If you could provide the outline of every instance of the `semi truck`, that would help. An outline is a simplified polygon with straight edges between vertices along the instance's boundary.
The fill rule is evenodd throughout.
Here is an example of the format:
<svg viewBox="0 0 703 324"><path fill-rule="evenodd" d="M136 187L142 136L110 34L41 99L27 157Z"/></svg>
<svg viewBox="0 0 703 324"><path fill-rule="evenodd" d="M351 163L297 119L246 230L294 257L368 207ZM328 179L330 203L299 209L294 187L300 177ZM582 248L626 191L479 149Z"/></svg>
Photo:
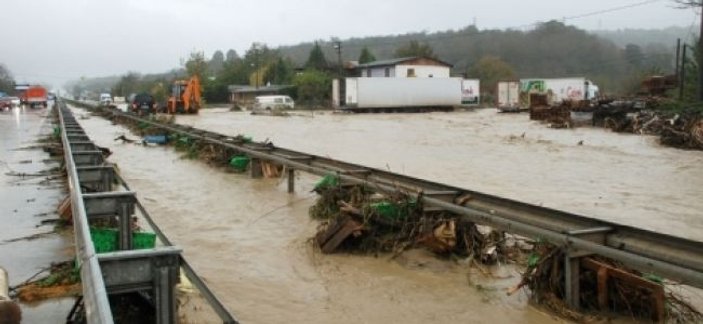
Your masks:
<svg viewBox="0 0 703 324"><path fill-rule="evenodd" d="M40 86L29 86L23 93L21 99L21 103L27 104L31 107L34 107L40 105L47 108L48 96L48 92L44 87Z"/></svg>
<svg viewBox="0 0 703 324"><path fill-rule="evenodd" d="M428 110L441 111L452 111L454 107L462 105L462 99L473 100L478 100L478 90L476 89L476 95L470 98L463 96L463 78L399 78L362 77L358 78L345 78L344 95L340 97L345 99L343 109L356 112L393 111L424 111Z"/></svg>
<svg viewBox="0 0 703 324"><path fill-rule="evenodd" d="M502 112L520 112L520 81L499 81L497 84L496 94L497 96L497 108Z"/></svg>
<svg viewBox="0 0 703 324"><path fill-rule="evenodd" d="M599 95L599 88L591 81L583 77L576 77L572 78L530 79L520 79L520 86L521 108L529 108L529 99L531 93L547 94L548 104L552 105L557 104L565 100L571 100L575 101L596 99Z"/></svg>

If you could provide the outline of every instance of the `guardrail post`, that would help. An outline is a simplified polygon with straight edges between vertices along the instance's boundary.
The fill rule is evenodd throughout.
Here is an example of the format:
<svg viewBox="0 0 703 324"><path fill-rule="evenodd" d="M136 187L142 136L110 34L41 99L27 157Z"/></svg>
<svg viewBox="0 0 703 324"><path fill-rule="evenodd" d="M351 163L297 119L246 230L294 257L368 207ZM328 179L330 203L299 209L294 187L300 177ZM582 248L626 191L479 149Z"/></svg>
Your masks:
<svg viewBox="0 0 703 324"><path fill-rule="evenodd" d="M564 265L565 267L565 301L570 307L576 310L580 309L580 286L579 282L580 274L580 257L574 257L567 251L565 255Z"/></svg>
<svg viewBox="0 0 703 324"><path fill-rule="evenodd" d="M564 298L567 305L576 310L580 309L580 278L581 258L593 254L587 251L577 249L571 246L567 246L564 259L565 273L565 294ZM568 231L567 234L576 237L601 244L605 244L605 235L612 231L612 227L600 227L590 228Z"/></svg>
<svg viewBox="0 0 703 324"><path fill-rule="evenodd" d="M250 173L252 178L259 178L263 177L262 164L261 160L257 158L251 158L250 165Z"/></svg>
<svg viewBox="0 0 703 324"><path fill-rule="evenodd" d="M133 210L133 203L127 203L123 202L121 205L119 219L119 250L130 250L132 247L132 223L130 209L131 206Z"/></svg>
<svg viewBox="0 0 703 324"><path fill-rule="evenodd" d="M287 168L288 186L288 193L294 193L295 191L295 169L289 168Z"/></svg>

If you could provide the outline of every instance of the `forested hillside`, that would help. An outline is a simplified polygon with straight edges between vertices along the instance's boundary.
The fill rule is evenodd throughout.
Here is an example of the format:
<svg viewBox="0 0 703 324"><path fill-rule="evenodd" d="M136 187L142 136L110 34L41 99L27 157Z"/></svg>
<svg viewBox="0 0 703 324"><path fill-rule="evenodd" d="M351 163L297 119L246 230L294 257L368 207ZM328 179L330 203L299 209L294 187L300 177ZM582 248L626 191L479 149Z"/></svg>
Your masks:
<svg viewBox="0 0 703 324"><path fill-rule="evenodd" d="M362 50L366 50L362 61L370 58L383 59L418 54L435 56L454 65L453 75L482 79L482 92L492 92L496 80L510 78L566 77L583 76L596 82L605 94L625 94L635 92L643 75L673 73L676 38L691 29L671 28L663 30L631 30L590 32L552 20L527 30L480 30L471 25L462 29L431 33L418 33L360 38L323 40L275 48L265 44L255 43L241 56L231 49L224 54L221 50L207 57L201 52L195 53L198 62L207 66L201 78L209 80L205 85L206 95L216 101L227 99L226 86L232 84L295 83L292 68L326 70L327 75L317 75L319 80L335 77L339 60L335 44L341 44L341 61L359 61ZM86 80L74 83L75 87L92 88L113 88L120 81L119 89L127 89L136 75L130 74L113 79L112 87L106 82L109 78ZM168 84L176 75L175 71L156 76L161 84ZM136 81L143 83L137 88L148 90L153 88L147 76ZM315 53L315 64L311 66L311 52ZM313 51L315 44L320 48ZM184 73L182 68L177 74Z"/></svg>
<svg viewBox="0 0 703 324"><path fill-rule="evenodd" d="M363 47L367 47L374 56L379 59L391 58L398 47L405 46L413 40L428 44L439 58L454 64L453 74L465 74L469 77L478 77L471 73L482 58L489 57L498 58L506 63L514 72L514 77L552 77L585 76L592 79L608 92L625 92L632 88L635 81L640 75L650 73L669 73L673 71L675 33L657 33L657 31L641 31L637 33L613 32L624 45L619 45L608 39L575 27L552 21L538 26L530 31L508 30L479 30L472 26L460 30L431 33L416 33L379 37L357 38L341 40L343 60L357 60ZM280 47L280 53L299 65L305 61L313 43L307 43L298 45ZM336 61L336 54L331 41L319 41L329 61ZM659 35L653 45L641 40L649 32ZM666 46L661 43L665 41L664 35L671 35L672 39L667 42L670 46ZM633 44L626 42L631 35ZM631 44L626 52L626 44Z"/></svg>

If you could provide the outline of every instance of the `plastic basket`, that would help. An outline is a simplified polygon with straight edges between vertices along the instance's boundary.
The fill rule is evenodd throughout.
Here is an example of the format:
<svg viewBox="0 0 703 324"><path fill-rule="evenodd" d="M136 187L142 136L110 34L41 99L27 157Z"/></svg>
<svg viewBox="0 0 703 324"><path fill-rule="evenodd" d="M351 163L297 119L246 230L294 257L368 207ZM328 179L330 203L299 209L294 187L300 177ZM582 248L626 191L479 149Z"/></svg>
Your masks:
<svg viewBox="0 0 703 324"><path fill-rule="evenodd" d="M247 168L250 161L249 157L240 155L234 155L230 160L230 166L236 170L242 172L246 171Z"/></svg>
<svg viewBox="0 0 703 324"><path fill-rule="evenodd" d="M118 251L118 230L110 228L91 228L90 231L92 240L95 248L96 253L103 253ZM155 247L156 236L154 233L146 232L132 232L132 241L133 249L150 249Z"/></svg>
<svg viewBox="0 0 703 324"><path fill-rule="evenodd" d="M133 232L132 243L134 249L150 249L155 247L155 243L156 237L155 233L145 232Z"/></svg>

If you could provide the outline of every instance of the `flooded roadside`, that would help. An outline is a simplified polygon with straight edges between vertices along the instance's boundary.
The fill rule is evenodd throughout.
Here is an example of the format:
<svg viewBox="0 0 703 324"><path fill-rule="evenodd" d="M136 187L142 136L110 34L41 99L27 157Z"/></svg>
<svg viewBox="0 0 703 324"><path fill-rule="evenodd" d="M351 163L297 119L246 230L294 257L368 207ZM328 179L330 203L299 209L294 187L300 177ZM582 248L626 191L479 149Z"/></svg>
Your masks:
<svg viewBox="0 0 703 324"><path fill-rule="evenodd" d="M99 117L79 120L87 133L98 145L110 147L114 153L109 159L119 164L122 175L139 196L152 216L173 242L184 248L185 256L221 299L242 321L251 323L304 322L320 323L443 322L451 321L476 322L488 321L540 323L557 322L553 317L528 306L525 293L506 298L505 289L518 281L519 277L512 267L502 267L509 280L493 281L473 272L469 278L467 266L439 260L423 253L413 252L393 262L384 257L343 255L323 256L316 253L308 239L314 235L318 223L308 217L308 208L314 200L314 195L308 192L317 178L302 174L298 175L296 195L287 195L285 183L275 180L252 180L246 175L228 173L207 166L197 161L185 160L170 148L150 147L113 141L120 135L130 133L125 129ZM74 110L77 116L88 114L82 110Z"/></svg>
<svg viewBox="0 0 703 324"><path fill-rule="evenodd" d="M0 113L0 203L0 221L6 225L0 233L0 265L8 271L11 286L18 285L53 262L69 260L73 254L72 236L69 232L54 233L54 221L58 218L56 207L66 193L62 178L54 179L48 174L40 176L35 175L60 166L58 162L49 159L49 155L37 146L37 140L47 134L51 134L52 128L48 121L46 109L28 109L17 108ZM72 297L31 304L21 303L24 323L63 323L73 303Z"/></svg>
<svg viewBox="0 0 703 324"><path fill-rule="evenodd" d="M306 113L286 118L249 115L245 112L230 112L225 109L207 109L197 116L178 116L178 123L232 135L243 133L260 140L268 139L279 146L379 168L535 204L696 240L703 240L703 167L703 152L682 150L659 146L655 137L612 133L599 128L580 128L568 130L551 129L529 119L526 114L499 114L493 109L484 109L471 112L418 114L373 114L339 115L328 112L313 115Z"/></svg>

